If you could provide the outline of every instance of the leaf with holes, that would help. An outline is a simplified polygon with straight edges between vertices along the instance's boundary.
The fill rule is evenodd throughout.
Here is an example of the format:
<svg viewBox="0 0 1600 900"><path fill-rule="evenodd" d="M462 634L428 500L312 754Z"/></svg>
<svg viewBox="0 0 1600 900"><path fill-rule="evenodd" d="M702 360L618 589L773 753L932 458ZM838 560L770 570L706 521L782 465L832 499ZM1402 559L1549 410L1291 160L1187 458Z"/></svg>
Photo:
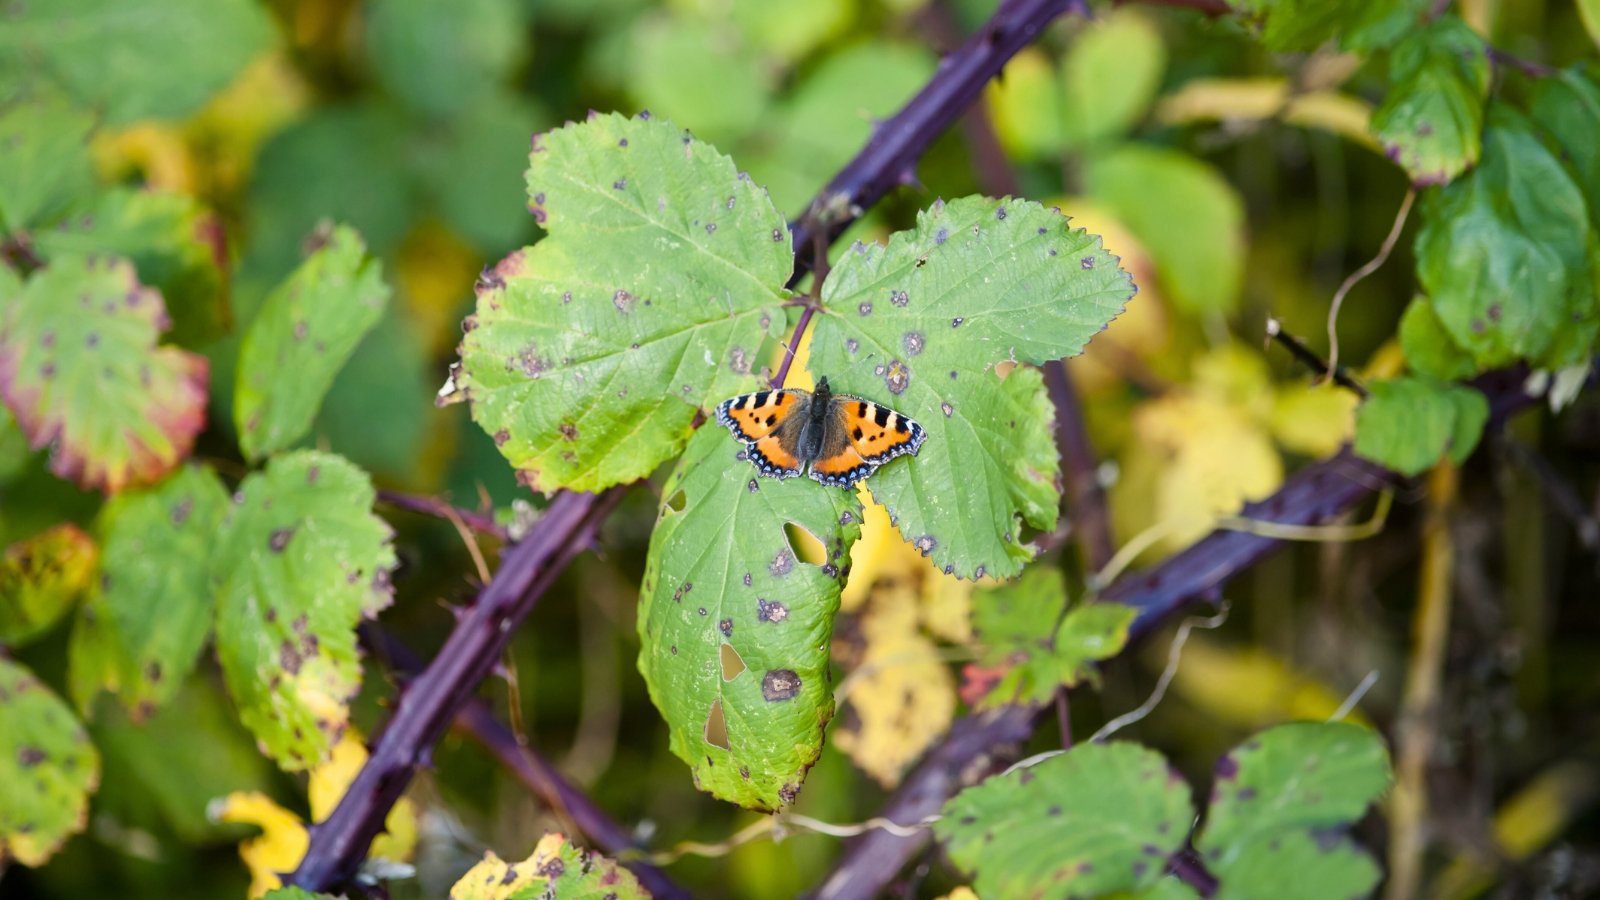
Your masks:
<svg viewBox="0 0 1600 900"><path fill-rule="evenodd" d="M1053 411L1038 371L1018 366L1003 377L995 365L1004 362L1039 363L1076 354L1122 310L1136 288L1095 236L1070 229L1064 217L1032 202L973 197L936 205L920 215L915 229L893 235L887 246L859 244L835 265L822 290L826 312L815 323L808 368L840 392L856 394L888 405L922 424L928 436L917 457L886 466L869 481L875 499L889 510L901 533L946 573L972 578L1014 576L1034 552L1023 540L1023 526L1046 530L1055 526L1059 496L1058 461L1051 431Z"/></svg>
<svg viewBox="0 0 1600 900"><path fill-rule="evenodd" d="M461 365L440 400L471 399L473 416L529 485L538 490L595 490L642 477L683 450L697 412L756 384L753 370L785 323L782 285L793 268L787 224L760 187L736 173L732 161L665 122L608 115L536 137L527 178L536 219L549 230L549 237L503 260L480 278L476 313L461 344Z"/></svg>
<svg viewBox="0 0 1600 900"><path fill-rule="evenodd" d="M360 673L355 630L361 619L372 617L391 601L390 574L396 564L389 527L371 512L375 494L366 474L338 455L301 450L271 460L264 471L250 475L242 483L226 519L212 565L215 576L217 648L226 682L240 710L240 720L255 734L264 751L286 769L305 769L321 760L348 724L348 703L359 687Z"/></svg>
<svg viewBox="0 0 1600 900"><path fill-rule="evenodd" d="M69 707L26 669L8 659L0 658L0 783L6 786L0 794L0 868L13 859L27 866L39 866L52 856L68 836L81 830L85 823L89 796L99 782L99 758L82 724L74 717Z"/></svg>
<svg viewBox="0 0 1600 900"><path fill-rule="evenodd" d="M88 586L95 568L97 549L92 540L73 524L56 525L33 537L6 547L0 558L0 646L20 647L47 631L67 612Z"/></svg>
<svg viewBox="0 0 1600 900"><path fill-rule="evenodd" d="M174 326L167 339L189 347L219 338L230 326L226 256L222 228L216 217L188 195L147 190L115 189L75 207L57 227L38 231L34 236L35 249L46 262L62 257L113 254L129 258L144 282L160 291Z"/></svg>
<svg viewBox="0 0 1600 900"><path fill-rule="evenodd" d="M1489 412L1487 400L1480 392L1464 386L1436 382L1425 378L1401 378L1369 384L1369 396L1356 411L1355 453L1410 477L1433 467L1446 453L1456 465L1465 461L1480 439Z"/></svg>
<svg viewBox="0 0 1600 900"><path fill-rule="evenodd" d="M1210 805L1204 827L1195 843L1210 870L1225 881L1235 865L1246 865L1257 844L1269 844L1299 830L1324 835L1359 818L1391 782L1388 756L1381 737L1365 727L1342 723L1293 723L1262 731L1234 749L1218 762Z"/></svg>
<svg viewBox="0 0 1600 900"><path fill-rule="evenodd" d="M1124 645L1136 610L1117 603L1090 603L1076 605L1063 616L1067 603L1067 590L1060 570L1041 565L1030 567L1017 582L978 592L972 599L973 632L984 649L969 674L981 693L967 698L982 709L1011 704L1041 705L1050 701L1059 687L1094 679L1093 663L1115 656Z"/></svg>
<svg viewBox="0 0 1600 900"><path fill-rule="evenodd" d="M286 447L304 436L340 368L347 362L364 336L376 325L388 302L390 290L383 280L380 264L369 256L359 235L347 227L339 226L314 238L320 245L296 271L269 296L243 338L235 394L234 416L242 449L253 460Z"/></svg>
<svg viewBox="0 0 1600 900"><path fill-rule="evenodd" d="M1417 276L1447 332L1483 368L1503 366L1524 359L1554 368L1568 365L1588 355L1587 342L1557 339L1583 331L1592 343L1597 326L1593 262L1595 240L1589 228L1589 211L1578 185L1521 114L1505 106L1491 105L1480 164L1468 174L1422 197L1423 225L1416 238Z"/></svg>
<svg viewBox="0 0 1600 900"><path fill-rule="evenodd" d="M638 665L655 703L670 727L672 751L692 766L697 787L749 808L774 810L792 803L806 772L820 754L824 727L834 711L829 681L829 641L851 544L859 537L862 508L854 492L826 489L807 479L776 480L757 477L740 446L722 428L700 428L662 491L667 499L651 538L638 621L642 646ZM799 558L785 531L795 526L822 543L824 558L812 563Z"/></svg>
<svg viewBox="0 0 1600 900"><path fill-rule="evenodd" d="M521 863L508 864L491 851L459 879L449 892L452 900L630 900L650 897L634 875L614 861L576 846L559 833L547 833L540 840L531 855Z"/></svg>
<svg viewBox="0 0 1600 900"><path fill-rule="evenodd" d="M43 3L25 3L13 8L0 35L0 55L25 57L39 76L62 86L84 106L98 109L110 123L121 124L145 118L178 118L194 111L211 95L226 85L247 62L273 43L273 20L266 8L252 0L53 0Z"/></svg>
<svg viewBox="0 0 1600 900"><path fill-rule="evenodd" d="M169 325L161 294L140 284L130 263L123 259L66 257L35 273L15 300L0 313L0 392L34 447L52 446L51 470L84 486L115 492L130 485L158 481L188 453L205 420L207 361L177 348L157 346L157 338Z"/></svg>
<svg viewBox="0 0 1600 900"><path fill-rule="evenodd" d="M1390 61L1389 89L1382 104L1372 113L1370 128L1392 159L1399 163L1418 186L1448 182L1477 161L1489 80L1489 64L1483 40L1459 18L1447 14L1407 35L1394 49Z"/></svg>
<svg viewBox="0 0 1600 900"><path fill-rule="evenodd" d="M195 666L210 630L214 610L209 571L220 527L229 504L224 487L212 469L189 465L153 489L120 494L101 511L98 528L104 544L99 584L75 625L70 655L71 686L74 702L85 711L101 688L111 689L139 720L172 699Z"/></svg>
<svg viewBox="0 0 1600 900"><path fill-rule="evenodd" d="M934 830L958 868L976 874L975 888L981 896L1060 898L1104 895L1116 891L1135 891L1154 886L1161 878L1168 857L1185 844L1192 815L1189 787L1158 753L1133 743L1082 744L1032 767L996 776L956 794L945 806Z"/></svg>
<svg viewBox="0 0 1600 900"><path fill-rule="evenodd" d="M41 98L12 104L0 111L0 231L17 232L59 216L73 200L88 193L94 185L93 170L86 146L95 121L90 113L56 99Z"/></svg>

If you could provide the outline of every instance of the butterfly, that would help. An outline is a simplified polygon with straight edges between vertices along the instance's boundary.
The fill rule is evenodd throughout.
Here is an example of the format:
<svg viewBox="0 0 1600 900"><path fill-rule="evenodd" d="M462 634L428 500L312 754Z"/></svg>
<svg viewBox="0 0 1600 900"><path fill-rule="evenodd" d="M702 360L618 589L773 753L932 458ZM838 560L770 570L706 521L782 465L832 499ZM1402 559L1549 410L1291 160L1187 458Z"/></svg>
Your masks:
<svg viewBox="0 0 1600 900"><path fill-rule="evenodd" d="M826 485L849 487L899 455L916 454L927 434L920 424L890 409L860 397L833 393L824 377L812 392L796 389L764 390L727 399L716 408L717 421L729 429L736 439L746 444L748 457L762 475L783 479L808 471L811 478Z"/></svg>

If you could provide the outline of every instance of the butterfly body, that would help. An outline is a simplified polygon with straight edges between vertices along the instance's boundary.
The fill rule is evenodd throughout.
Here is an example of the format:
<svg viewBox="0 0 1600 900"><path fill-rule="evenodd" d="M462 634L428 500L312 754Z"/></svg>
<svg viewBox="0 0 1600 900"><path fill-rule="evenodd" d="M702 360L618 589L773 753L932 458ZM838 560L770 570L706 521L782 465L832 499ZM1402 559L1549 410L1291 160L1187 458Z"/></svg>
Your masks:
<svg viewBox="0 0 1600 900"><path fill-rule="evenodd" d="M927 433L912 419L864 398L833 393L824 377L813 393L792 388L761 391L731 398L717 407L717 420L746 445L749 459L763 475L781 479L806 474L823 484L848 487L899 455L916 454Z"/></svg>

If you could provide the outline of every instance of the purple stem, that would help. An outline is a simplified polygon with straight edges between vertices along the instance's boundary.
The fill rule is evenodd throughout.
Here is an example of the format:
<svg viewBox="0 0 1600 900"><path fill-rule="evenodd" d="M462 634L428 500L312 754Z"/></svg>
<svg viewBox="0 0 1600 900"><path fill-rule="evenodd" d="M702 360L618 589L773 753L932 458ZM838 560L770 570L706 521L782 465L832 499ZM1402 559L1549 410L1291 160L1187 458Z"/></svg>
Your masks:
<svg viewBox="0 0 1600 900"><path fill-rule="evenodd" d="M1121 578L1102 594L1101 600L1124 603L1139 610L1130 631L1129 646L1149 635L1195 600L1214 595L1227 581L1279 549L1284 542L1247 532L1220 529L1147 571ZM915 823L938 813L947 799L969 783L959 773L991 773L1009 755L1005 749L1030 737L1041 709L1008 706L997 711L958 719L878 813L898 823ZM1295 473L1274 496L1245 506L1240 515L1284 524L1321 525L1357 506L1381 488L1398 483L1401 477L1346 450ZM904 838L877 829L851 841L814 898L875 898L930 839L926 831ZM1472 383L1489 398L1491 411L1489 429L1495 428L1511 414L1537 401L1522 390L1528 371L1521 366L1482 375Z"/></svg>
<svg viewBox="0 0 1600 900"><path fill-rule="evenodd" d="M451 505L439 498L419 496L388 490L378 490L379 501L397 508L448 520L451 512L463 523L475 531L494 537L502 541L507 540L506 530L489 517Z"/></svg>
<svg viewBox="0 0 1600 900"><path fill-rule="evenodd" d="M536 530L527 539L508 548L493 580L465 610L437 656L399 696L390 720L372 747L370 757L330 816L310 828L308 852L286 882L313 891L323 891L348 881L356 874L373 838L381 832L387 813L406 788L419 766L426 764L432 748L500 658L514 630L565 566L591 543L597 528L628 488L621 485L600 494L558 493L544 512Z"/></svg>
<svg viewBox="0 0 1600 900"><path fill-rule="evenodd" d="M929 145L972 105L986 85L1014 54L1029 44L1048 23L1065 12L1087 13L1086 0L1005 0L977 33L942 61L937 72L924 88L894 116L878 124L865 147L823 190L792 228L793 247L809 248L820 234L830 243L855 219L858 210L869 207L894 187L915 180L914 167ZM808 254L798 254L790 285L796 284L813 263Z"/></svg>
<svg viewBox="0 0 1600 900"><path fill-rule="evenodd" d="M785 357L778 370L771 380L771 385L774 389L783 387L788 373L794 360L796 349L810 322L816 311L816 306L808 304L804 308L793 333L793 337L786 348Z"/></svg>
<svg viewBox="0 0 1600 900"><path fill-rule="evenodd" d="M638 847L629 831L613 819L580 789L568 782L556 767L531 748L524 747L481 698L473 697L455 718L455 726L475 740L549 807L562 813L598 848L612 856ZM403 685L423 670L423 664L411 650L390 633L371 624L362 628L363 639L374 652L384 657ZM690 893L670 879L658 868L644 861L624 861L654 898L688 898Z"/></svg>

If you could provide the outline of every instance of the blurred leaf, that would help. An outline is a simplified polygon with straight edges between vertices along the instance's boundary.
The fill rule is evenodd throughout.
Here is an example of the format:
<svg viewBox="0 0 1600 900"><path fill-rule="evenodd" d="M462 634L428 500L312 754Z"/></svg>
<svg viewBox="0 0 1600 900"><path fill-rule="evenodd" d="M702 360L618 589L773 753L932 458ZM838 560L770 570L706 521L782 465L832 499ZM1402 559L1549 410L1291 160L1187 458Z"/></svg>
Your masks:
<svg viewBox="0 0 1600 900"><path fill-rule="evenodd" d="M11 480L26 467L30 454L26 439L17 425L8 408L0 404L0 483Z"/></svg>
<svg viewBox="0 0 1600 900"><path fill-rule="evenodd" d="M1067 592L1061 571L1042 564L1029 567L1017 582L978 592L972 603L973 631L983 648L974 672L982 676L987 688L979 697L967 696L968 702L982 709L1009 704L1043 705L1052 699L1058 688L1094 678L1093 663L1115 656L1125 645L1128 630L1137 610L1115 603L1080 603L1067 611Z"/></svg>
<svg viewBox="0 0 1600 900"><path fill-rule="evenodd" d="M1168 856L1184 845L1192 816L1188 785L1170 769L1159 753L1137 745L1120 742L1082 744L1032 767L992 777L955 795L945 806L933 829L960 870L976 873L975 889L980 896L1058 898L1092 896L1151 887L1161 878Z"/></svg>
<svg viewBox="0 0 1600 900"><path fill-rule="evenodd" d="M38 72L57 82L86 106L97 108L109 123L124 123L145 118L179 118L189 114L235 77L246 61L271 46L274 28L267 10L252 0L52 0L15 6L0 37L0 57L16 54L28 59Z"/></svg>
<svg viewBox="0 0 1600 900"><path fill-rule="evenodd" d="M650 897L631 872L609 859L576 846L559 833L547 833L542 837L531 855L521 863L507 864L491 851L456 882L450 893L451 900L598 900L603 897L613 900L637 900Z"/></svg>
<svg viewBox="0 0 1600 900"><path fill-rule="evenodd" d="M93 541L76 526L69 523L53 527L27 540L9 545L0 556L0 644L12 648L23 646L50 629L73 605L88 586L94 571L98 551Z"/></svg>
<svg viewBox="0 0 1600 900"><path fill-rule="evenodd" d="M385 477L410 483L429 483L429 442L438 426L438 411L431 400L438 387L438 368L409 323L396 315L385 315L359 344L334 381L314 422L315 442L336 449L355 464L373 471L381 482ZM503 470L505 465L496 457L496 464Z"/></svg>
<svg viewBox="0 0 1600 900"><path fill-rule="evenodd" d="M748 132L770 101L772 79L759 57L743 44L736 31L719 22L705 22L682 18L657 16L638 19L633 29L633 50L628 59L632 73L625 85L639 107L684 126L706 141L728 143Z"/></svg>
<svg viewBox="0 0 1600 900"><path fill-rule="evenodd" d="M1524 358L1543 364L1564 365L1576 360L1549 358L1558 333L1595 316L1595 286L1591 266L1589 212L1578 186L1518 113L1499 105L1491 108L1482 161L1473 171L1444 187L1425 193L1422 204L1423 226L1416 239L1417 276L1447 332L1483 368L1503 366Z"/></svg>
<svg viewBox="0 0 1600 900"><path fill-rule="evenodd" d="M756 383L752 375L764 340L776 336L784 321L782 285L792 266L787 226L760 187L736 175L731 161L664 122L609 115L541 135L532 154L527 186L539 219L551 230L548 238L503 260L478 280L478 307L461 346L462 370L454 379L461 393L440 400L470 398L474 417L534 489L595 490L642 477L681 450L698 411Z"/></svg>
<svg viewBox="0 0 1600 900"><path fill-rule="evenodd" d="M1359 403L1359 397L1353 392L1330 382L1319 386L1301 384L1279 391L1275 396L1269 424L1273 437L1286 449L1305 456L1318 458L1330 456L1354 435L1354 413Z"/></svg>
<svg viewBox="0 0 1600 900"><path fill-rule="evenodd" d="M823 728L833 712L828 649L848 549L858 536L863 508L851 492L823 488L805 479L782 481L758 478L736 443L718 427L698 430L662 490L665 501L651 539L638 619L641 647L639 668L671 732L671 750L693 768L696 787L749 808L775 809L792 804L807 770L822 750ZM791 523L821 542L827 559L821 566L801 561L784 534Z"/></svg>
<svg viewBox="0 0 1600 900"><path fill-rule="evenodd" d="M95 121L90 113L53 98L35 98L0 109L0 231L17 232L48 221L93 187L93 173L86 145ZM5 52L5 37L0 34L0 56Z"/></svg>
<svg viewBox="0 0 1600 900"><path fill-rule="evenodd" d="M236 383L234 417L242 450L248 458L256 459L294 444L308 432L317 410L340 368L348 361L360 341L382 316L391 294L377 261L368 256L360 236L348 227L339 226L317 236L318 246L298 269L270 295L244 335Z"/></svg>
<svg viewBox="0 0 1600 900"><path fill-rule="evenodd" d="M1409 28L1415 28L1428 0L1262 0L1228 0L1234 10L1257 22L1260 27L1260 39L1269 49L1281 52L1309 52L1337 36L1343 49L1364 52L1380 49L1403 36Z"/></svg>
<svg viewBox="0 0 1600 900"><path fill-rule="evenodd" d="M1375 150L1379 147L1370 132L1371 106L1364 100L1331 90L1305 91L1293 89L1286 78L1197 78L1188 80L1177 90L1163 97L1156 109L1155 118L1166 124L1186 124L1197 121L1219 121L1232 125L1245 122L1278 120L1300 127L1321 129Z"/></svg>
<svg viewBox="0 0 1600 900"><path fill-rule="evenodd" d="M1354 447L1357 454L1410 477L1434 466L1446 453L1454 463L1462 464L1476 446L1490 412L1483 394L1470 388L1418 378L1399 378L1373 382L1368 386L1370 394L1357 411L1357 426Z"/></svg>
<svg viewBox="0 0 1600 900"><path fill-rule="evenodd" d="M1244 212L1241 197L1210 165L1184 153L1138 145L1128 145L1086 160L1085 179L1091 196L1106 205L1125 223L1151 255L1161 275L1166 294L1180 310L1191 313L1233 310L1238 304L1244 264Z"/></svg>
<svg viewBox="0 0 1600 900"><path fill-rule="evenodd" d="M52 446L51 470L58 476L113 493L131 485L157 481L186 457L203 425L207 368L205 359L175 348L156 346L158 336L169 324L160 293L140 284L130 263L117 257L61 258L34 274L19 297L0 316L0 392L34 447Z"/></svg>
<svg viewBox="0 0 1600 900"><path fill-rule="evenodd" d="M1341 834L1321 834L1303 830L1288 832L1268 840L1257 840L1244 846L1228 865L1212 870L1219 877L1218 900L1273 900L1288 896L1313 900L1345 900L1350 897L1369 897L1383 875L1379 867L1366 851Z"/></svg>
<svg viewBox="0 0 1600 900"><path fill-rule="evenodd" d="M340 900L334 895L310 892L298 887L277 888L263 895L268 900L325 900Z"/></svg>
<svg viewBox="0 0 1600 900"><path fill-rule="evenodd" d="M1568 759L1550 766L1501 802L1492 818L1495 856L1487 857L1479 853L1461 853L1430 885L1432 896L1445 900L1469 900L1485 893L1496 884L1496 869L1506 862L1522 862L1562 838L1575 822L1587 815L1600 797L1600 774L1589 760Z"/></svg>
<svg viewBox="0 0 1600 900"><path fill-rule="evenodd" d="M1090 24L1078 37L1062 60L1062 104L1064 135L1070 146L1081 146L1103 139L1122 135L1143 117L1160 86L1167 56L1159 30L1153 21L1140 11L1120 7Z"/></svg>
<svg viewBox="0 0 1600 900"><path fill-rule="evenodd" d="M220 222L192 197L174 193L114 188L79 208L56 228L39 231L34 238L37 251L45 261L71 256L117 255L129 258L143 282L160 291L173 324L169 341L192 347L217 338L230 327L226 256Z"/></svg>
<svg viewBox="0 0 1600 900"><path fill-rule="evenodd" d="M1407 364L1414 373L1439 381L1453 381L1467 378L1476 373L1477 369L1470 355L1459 347L1444 326L1428 299L1420 296L1413 299L1402 316L1398 334Z"/></svg>
<svg viewBox="0 0 1600 900"><path fill-rule="evenodd" d="M375 256L382 257L392 252L412 225L420 205L407 163L412 139L406 120L396 110L369 101L325 107L278 134L263 147L250 188L248 207L252 239L248 258L270 282L283 277L301 260L301 241L323 221L339 221L359 231Z"/></svg>
<svg viewBox="0 0 1600 900"><path fill-rule="evenodd" d="M1576 0L1576 4L1581 20L1591 39L1596 45L1600 47L1600 0Z"/></svg>
<svg viewBox="0 0 1600 900"><path fill-rule="evenodd" d="M1391 58L1388 91L1382 104L1374 111L1370 125L1391 158L1395 159L1417 185L1441 184L1451 180L1478 161L1484 110L1490 79L1489 64L1483 40L1456 16L1447 14L1406 36L1394 49Z"/></svg>
<svg viewBox="0 0 1600 900"><path fill-rule="evenodd" d="M778 209L798 212L803 204L867 143L875 123L893 113L920 88L933 71L936 62L925 48L916 45L878 41L850 46L832 53L803 75L790 96L769 114L771 120L741 159L757 182L768 188Z"/></svg>
<svg viewBox="0 0 1600 900"><path fill-rule="evenodd" d="M213 609L209 566L229 497L213 470L191 464L151 489L127 492L113 499L101 512L98 529L104 543L100 582L77 621L70 650L70 687L76 705L87 714L99 689L110 689L139 721L174 697L195 666L210 631Z"/></svg>
<svg viewBox="0 0 1600 900"><path fill-rule="evenodd" d="M348 722L348 704L358 688L361 672L357 655L355 627L391 602L389 576L396 564L389 527L371 512L374 493L366 474L336 455L303 450L271 459L264 472L252 474L243 481L212 559L217 584L217 646L223 672L244 723L283 769L306 769L324 759Z"/></svg>
<svg viewBox="0 0 1600 900"><path fill-rule="evenodd" d="M1600 142L1593 139L1600 126L1600 84L1596 83L1593 69L1570 68L1549 77L1537 79L1533 89L1531 115L1535 123L1553 135L1572 174L1582 189L1593 227L1600 231ZM1600 2L1596 2L1596 11L1600 14Z"/></svg>
<svg viewBox="0 0 1600 900"><path fill-rule="evenodd" d="M1309 879L1312 871L1324 877L1307 882L1331 888L1314 896L1343 897L1362 895L1376 883L1378 872L1371 860L1340 837L1342 828L1361 816L1391 781L1388 756L1381 737L1368 728L1344 723L1295 723L1276 727L1256 734L1219 760L1205 825L1195 842L1208 868L1228 889L1230 897L1280 897L1265 887L1283 883L1297 872Z"/></svg>
<svg viewBox="0 0 1600 900"><path fill-rule="evenodd" d="M8 659L0 658L0 784L7 786L0 794L0 866L12 858L26 866L39 866L49 859L69 836L84 829L89 796L99 782L99 758L84 729L67 706L25 668Z"/></svg>
<svg viewBox="0 0 1600 900"><path fill-rule="evenodd" d="M713 16L731 15L731 19L747 37L752 45L786 62L797 61L836 35L849 23L856 6L855 0L811 0L805 3L773 3L768 0L733 0L731 12L721 3L707 4L715 9Z"/></svg>
<svg viewBox="0 0 1600 900"><path fill-rule="evenodd" d="M464 0L443 4L429 0L384 0L371 4L365 23L369 58L382 85L423 113L440 119L473 102L474 98L502 87L525 55L528 35L521 0Z"/></svg>
<svg viewBox="0 0 1600 900"><path fill-rule="evenodd" d="M486 256L498 256L526 243L533 228L523 191L523 172L528 163L527 142L536 129L547 126L551 116L526 100L497 92L459 111L456 116L419 136L424 143L420 171L426 195L446 223Z"/></svg>
<svg viewBox="0 0 1600 900"><path fill-rule="evenodd" d="M1040 49L1030 46L1022 49L1007 62L999 77L991 81L986 89L987 101L992 112L996 131L1008 152L1026 159L1044 159L1059 153L1065 148L1067 125L1062 81L1048 55Z"/></svg>
<svg viewBox="0 0 1600 900"><path fill-rule="evenodd" d="M836 695L842 706L839 723L832 730L831 741L861 769L887 788L897 786L904 771L947 730L954 717L956 700L954 681L935 644L919 630L919 598L911 583L897 581L874 593L851 633L860 646L850 648L847 682L852 688L846 695L843 684ZM833 641L835 657L840 658L843 641ZM890 529L889 536L897 546L906 547ZM858 541L852 548L851 561L863 541Z"/></svg>
<svg viewBox="0 0 1600 900"><path fill-rule="evenodd" d="M1341 708L1346 695L1267 650L1252 646L1227 646L1192 635L1183 650L1183 665L1178 668L1172 682L1173 690L1216 722L1249 730L1293 720L1324 721ZM1358 724L1365 724L1359 710L1352 710L1347 719Z"/></svg>
<svg viewBox="0 0 1600 900"><path fill-rule="evenodd" d="M886 245L859 243L835 265L821 291L826 313L815 323L809 371L829 378L835 390L878 400L917 420L929 435L916 459L883 468L871 481L871 490L907 539L947 573L973 578L1014 576L1034 553L1021 539L1022 523L1045 531L1055 526L1058 509L1057 455L1049 427L1054 413L1036 370L1018 367L1003 379L991 367L1002 362L1037 363L1076 354L1123 309L1136 288L1095 236L1069 228L1064 217L1035 203L971 197L937 204L919 215L916 228L894 234Z"/></svg>

